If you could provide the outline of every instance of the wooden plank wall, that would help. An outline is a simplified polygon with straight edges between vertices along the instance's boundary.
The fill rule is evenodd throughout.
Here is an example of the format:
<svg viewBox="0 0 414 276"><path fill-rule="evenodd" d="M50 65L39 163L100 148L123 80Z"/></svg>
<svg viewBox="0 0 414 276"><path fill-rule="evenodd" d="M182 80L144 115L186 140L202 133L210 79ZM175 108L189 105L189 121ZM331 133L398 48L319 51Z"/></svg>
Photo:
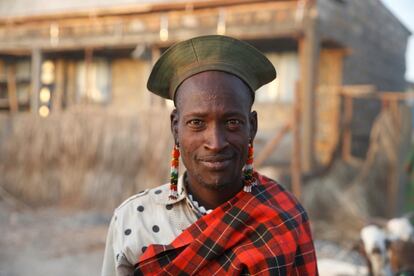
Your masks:
<svg viewBox="0 0 414 276"><path fill-rule="evenodd" d="M340 88L342 81L342 73L343 51L336 49L322 49L320 54L319 67L319 74L318 87L316 93L316 127L315 148L315 152L317 160L320 164L324 165L328 164L336 147L339 140L340 106Z"/></svg>
<svg viewBox="0 0 414 276"><path fill-rule="evenodd" d="M135 110L138 108L142 108L148 105L150 93L147 92L146 83L150 68L150 63L148 62L137 60L123 58L121 59L116 59L112 61L112 73L111 90L112 94L111 101L111 107L120 109L121 110Z"/></svg>
<svg viewBox="0 0 414 276"><path fill-rule="evenodd" d="M352 0L342 1L318 0L319 28L322 40L334 41L348 48L351 53L344 58L342 85L353 85L370 84L383 91L404 91L406 83L404 78L405 70L405 55L409 31L384 6L379 0ZM377 102L358 99L354 101L355 117L360 119L352 121L353 133L352 153L363 158L368 148L370 131L374 120L380 110L380 106Z"/></svg>

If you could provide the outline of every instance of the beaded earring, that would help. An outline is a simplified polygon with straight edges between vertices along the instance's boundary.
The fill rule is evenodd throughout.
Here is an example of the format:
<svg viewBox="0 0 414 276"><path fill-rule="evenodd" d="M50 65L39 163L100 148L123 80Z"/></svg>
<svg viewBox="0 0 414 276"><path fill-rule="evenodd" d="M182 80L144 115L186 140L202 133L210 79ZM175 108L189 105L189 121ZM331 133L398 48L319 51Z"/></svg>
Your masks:
<svg viewBox="0 0 414 276"><path fill-rule="evenodd" d="M246 192L251 192L252 188L252 187L256 185L256 182L254 178L253 177L253 157L254 151L253 147L252 142L250 142L248 148L248 157L246 161L246 163L243 170L244 178L244 185L243 190Z"/></svg>
<svg viewBox="0 0 414 276"><path fill-rule="evenodd" d="M171 169L170 174L171 174L170 179L170 192L169 199L174 200L178 198L177 186L178 182L178 176L179 160L180 154L179 147L176 143L172 151Z"/></svg>

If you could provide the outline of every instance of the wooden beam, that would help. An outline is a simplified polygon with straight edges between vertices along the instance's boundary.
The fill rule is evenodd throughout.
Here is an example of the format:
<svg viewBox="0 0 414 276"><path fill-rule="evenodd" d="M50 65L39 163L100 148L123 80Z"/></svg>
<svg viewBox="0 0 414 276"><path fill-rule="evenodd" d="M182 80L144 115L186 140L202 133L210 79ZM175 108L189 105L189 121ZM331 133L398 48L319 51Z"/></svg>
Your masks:
<svg viewBox="0 0 414 276"><path fill-rule="evenodd" d="M355 98L377 98L384 101L388 101L389 100L394 101L414 99L414 92L410 92L386 91L376 91L375 86L371 85L357 85L353 86L343 86L341 90L341 95L349 96Z"/></svg>
<svg viewBox="0 0 414 276"><path fill-rule="evenodd" d="M85 99L82 100L89 101L92 95L92 91L93 87L92 82L92 76L91 67L93 59L93 49L90 48L86 49L85 50Z"/></svg>
<svg viewBox="0 0 414 276"><path fill-rule="evenodd" d="M302 112L302 148L301 157L303 161L303 168L304 172L309 172L313 169L315 161L314 150L315 150L316 108L315 100L316 94L316 84L318 77L318 66L320 46L316 28L316 16L311 9L307 14L304 24L305 28L304 36L299 39L299 46L300 74L301 94L302 104L301 108Z"/></svg>
<svg viewBox="0 0 414 276"><path fill-rule="evenodd" d="M66 93L65 98L66 106L69 107L73 105L77 102L76 91L76 65L75 61L68 61L67 66L67 71L66 78L67 76L66 86Z"/></svg>
<svg viewBox="0 0 414 276"><path fill-rule="evenodd" d="M383 99L398 101L401 100L405 100L414 99L414 92L379 92L376 94L378 94L377 96Z"/></svg>
<svg viewBox="0 0 414 276"><path fill-rule="evenodd" d="M343 135L343 139L342 156L344 160L349 160L351 155L351 149L352 139L351 126L353 114L353 99L352 97L347 95L343 95L344 104L344 108L343 129L344 127Z"/></svg>
<svg viewBox="0 0 414 276"><path fill-rule="evenodd" d="M80 38L68 37L67 38L61 37L57 46L50 45L50 40L40 38L32 39L28 36L25 38L20 38L15 41L5 41L0 42L0 54L11 54L24 53L32 46L42 48L43 52L60 50L65 51L77 50L85 48L103 49L112 48L134 48L138 43L153 44L164 46L169 46L174 43L190 37L202 35L208 33L215 33L216 28L204 28L191 31L180 29L171 31L169 37L172 37L165 43L160 43L158 32L151 32L135 34L125 34L122 36L110 34L100 35L92 35ZM226 32L229 36L233 36L243 40L266 39L292 37L296 37L300 35L298 29L293 29L279 28L275 26L264 26L254 29L246 30L244 26L239 26L235 27L230 27Z"/></svg>
<svg viewBox="0 0 414 276"><path fill-rule="evenodd" d="M365 97L375 93L376 91L376 87L373 85L348 85L346 86L342 86L340 93L342 95L350 96L355 97Z"/></svg>
<svg viewBox="0 0 414 276"><path fill-rule="evenodd" d="M18 111L18 101L17 97L16 80L16 68L15 63L12 63L8 65L7 70L7 78L8 96L10 111L12 113L14 113Z"/></svg>
<svg viewBox="0 0 414 276"><path fill-rule="evenodd" d="M300 157L301 152L300 129L301 125L300 120L301 120L300 111L301 105L300 94L300 85L297 81L295 89L295 97L293 111L293 122L292 127L293 141L293 145L291 163L291 168L292 190L293 194L300 200L301 196L302 179L301 156Z"/></svg>
<svg viewBox="0 0 414 276"><path fill-rule="evenodd" d="M31 99L30 104L30 108L32 112L37 114L38 113L39 105L39 95L41 83L41 73L42 57L42 53L40 49L34 49L32 50L31 61L31 86L30 97Z"/></svg>
<svg viewBox="0 0 414 276"><path fill-rule="evenodd" d="M55 70L55 87L52 99L52 108L53 112L60 112L62 109L62 104L64 89L64 72L65 62L63 59L59 59L56 61Z"/></svg>

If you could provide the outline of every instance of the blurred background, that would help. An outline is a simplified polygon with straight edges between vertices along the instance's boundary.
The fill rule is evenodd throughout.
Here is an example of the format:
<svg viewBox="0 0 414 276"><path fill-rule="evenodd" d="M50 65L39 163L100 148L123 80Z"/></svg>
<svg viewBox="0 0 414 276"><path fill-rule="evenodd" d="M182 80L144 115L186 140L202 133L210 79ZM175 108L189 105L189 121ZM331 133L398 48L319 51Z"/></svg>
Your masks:
<svg viewBox="0 0 414 276"><path fill-rule="evenodd" d="M173 142L169 126L169 114L173 108L172 104L149 93L145 86L152 65L167 48L177 41L204 34L224 34L247 41L266 54L278 71L278 79L258 90L254 107L259 113L259 132L255 142L255 168L288 188L303 202L311 217L321 275L369 275L370 254L360 241L360 233L364 226L374 222L387 236L391 232L386 226L390 219L401 217L412 219L414 208L414 149L412 145L414 90L414 43L410 37L414 28L414 2L407 0L197 0L190 1L172 0L66 0L56 1L34 0L0 0L0 275L99 275L107 228L113 209L133 193L168 182L170 152ZM412 226L407 228L413 240ZM414 250L405 255L413 256Z"/></svg>

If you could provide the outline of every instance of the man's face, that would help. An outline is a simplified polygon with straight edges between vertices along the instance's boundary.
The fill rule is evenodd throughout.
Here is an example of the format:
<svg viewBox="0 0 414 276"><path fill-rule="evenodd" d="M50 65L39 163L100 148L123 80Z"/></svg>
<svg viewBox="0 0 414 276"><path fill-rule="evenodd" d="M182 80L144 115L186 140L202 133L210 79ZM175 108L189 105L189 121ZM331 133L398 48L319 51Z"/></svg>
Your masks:
<svg viewBox="0 0 414 276"><path fill-rule="evenodd" d="M194 182L212 189L222 189L229 185L236 185L240 183L242 170L247 158L249 141L254 139L257 128L257 116L255 112L250 112L252 101L249 89L238 77L220 71L207 71L195 75L185 80L176 91L176 102L177 108L171 115L173 134L180 147L181 157L186 167L190 183Z"/></svg>

